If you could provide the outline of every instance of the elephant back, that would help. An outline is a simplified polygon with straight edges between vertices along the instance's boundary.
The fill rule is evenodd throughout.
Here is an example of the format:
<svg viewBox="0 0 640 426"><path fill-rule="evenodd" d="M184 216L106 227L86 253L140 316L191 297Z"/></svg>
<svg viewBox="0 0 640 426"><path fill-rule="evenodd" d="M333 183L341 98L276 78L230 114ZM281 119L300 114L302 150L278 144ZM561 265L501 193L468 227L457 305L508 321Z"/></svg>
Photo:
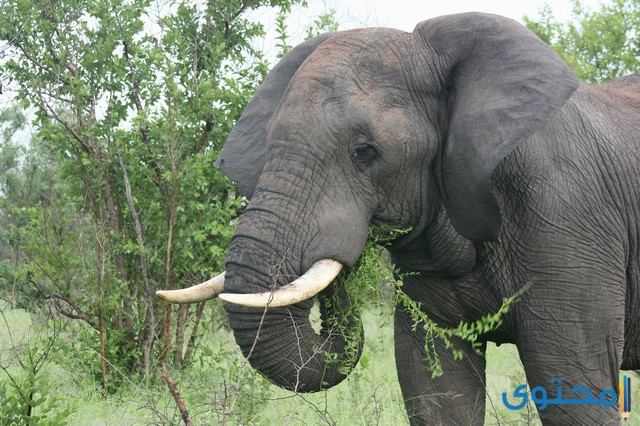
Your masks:
<svg viewBox="0 0 640 426"><path fill-rule="evenodd" d="M594 88L609 94L621 103L634 109L640 114L640 74L630 74L601 84L595 85Z"/></svg>

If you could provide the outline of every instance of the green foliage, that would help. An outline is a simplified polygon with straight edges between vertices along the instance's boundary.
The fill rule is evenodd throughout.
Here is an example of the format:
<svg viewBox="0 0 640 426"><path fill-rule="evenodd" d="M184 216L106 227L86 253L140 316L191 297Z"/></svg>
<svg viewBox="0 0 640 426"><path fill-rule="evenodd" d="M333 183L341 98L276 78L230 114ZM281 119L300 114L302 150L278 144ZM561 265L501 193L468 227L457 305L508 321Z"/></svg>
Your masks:
<svg viewBox="0 0 640 426"><path fill-rule="evenodd" d="M61 322L57 320L45 320L37 324L33 323L27 318L22 318L25 335L15 326L12 312L4 302L0 304L0 425L64 425L69 424L69 417L75 412L75 405L61 397L55 386L44 371L46 365L50 364L54 346L57 342L61 329ZM8 316L4 311L10 311Z"/></svg>
<svg viewBox="0 0 640 426"><path fill-rule="evenodd" d="M596 83L605 81L640 70L640 0L612 0L602 5L599 11L591 11L582 5L579 0L574 0L571 22L559 23L553 16L551 8L545 4L537 20L525 16L524 20L528 28L535 32L539 37L556 50L583 81Z"/></svg>
<svg viewBox="0 0 640 426"><path fill-rule="evenodd" d="M187 380L200 383L197 392L191 392L192 399L198 399L198 393L206 392L210 397L212 415L211 420L215 419L217 424L253 424L261 417L272 393L272 384L253 369L249 365L247 360L238 353L237 348L229 345L224 346L216 343L213 350L211 346L201 346L202 354L197 361L198 368L194 368L183 377ZM201 371L207 371L209 376L204 384L201 376Z"/></svg>
<svg viewBox="0 0 640 426"><path fill-rule="evenodd" d="M401 306L412 318L414 332L420 327L425 333L425 348L427 368L434 378L443 374L442 364L435 350L434 342L436 338L443 341L446 349L451 351L457 360L463 359L463 351L455 346L453 341L454 337L470 343L476 352L481 354L481 343L477 341L480 335L496 330L502 323L502 318L508 311L510 305L517 299L518 294L504 300L500 308L494 313L490 313L470 323L462 321L454 329L441 326L429 317L421 303L413 300L402 291L402 281L407 274L393 268L389 261L385 261L383 255L386 242L410 231L383 227L371 227L369 233L369 239L361 256L357 263L352 269L341 274L338 278L338 285L343 285L352 304L349 314L356 318L360 318L365 306L383 306L385 302L384 293L381 292L380 283L387 283L392 289L392 306ZM347 337L348 344L346 348L347 361L342 364L346 372L352 370L362 334L349 324L340 323L334 319L331 325ZM342 314L338 318L345 318Z"/></svg>
<svg viewBox="0 0 640 426"><path fill-rule="evenodd" d="M0 115L3 143L0 159L0 248L4 267L0 280L0 296L32 310L47 299L69 318L82 320L91 328L76 335L81 344L92 348L102 355L94 359L94 372L112 392L124 375L146 374L159 362L164 361L170 344L174 344L170 358L178 365L186 362L199 330L192 329L193 340L187 335L186 320L202 312L194 306L178 316L153 297L156 289L194 285L221 271L236 217L245 205L231 184L213 165L225 139L269 67L251 41L265 34L261 25L244 17L247 11L265 6L280 8L284 15L297 0L238 0L172 3L161 9L149 0L60 0L45 3L26 0L0 0L4 16L0 23L0 40L5 43L0 72L11 84L23 106L31 106L35 114L36 136L27 147L8 140L25 121L16 108Z"/></svg>
<svg viewBox="0 0 640 426"><path fill-rule="evenodd" d="M294 47L290 42L288 27L286 21L291 10L290 6L287 8L283 7L276 17L276 46L278 49L277 58L282 58ZM326 13L316 17L306 29L304 39L308 40L320 34L328 32L338 32L339 24L336 18L336 11L332 9Z"/></svg>
<svg viewBox="0 0 640 426"><path fill-rule="evenodd" d="M24 0L0 0L4 18L0 22L3 58L0 67L3 79L18 91L19 106L35 110L36 137L27 146L11 140L26 121L17 106L0 111L0 297L36 313L49 302L68 318L83 320L65 328L64 352L49 352L42 339L25 346L19 355L23 365L0 363L0 424L82 424L70 401L94 394L93 405L112 415L114 399L103 399L105 393L141 402L129 411L147 413L144 422L179 423L179 414L149 380L149 390L138 387L142 374L159 363L167 348L159 338L168 323L176 368L187 357L178 338L187 318L200 315L192 307L181 320L152 297L156 288L192 285L220 271L236 215L244 206L232 187L212 166L225 138L270 67L251 42L265 33L260 25L245 18L244 12L263 6L278 7L277 42L282 56L290 49L285 18L295 0L237 0L170 3L164 10L149 0L58 0L51 2ZM389 394L392 420L404 415L396 383L390 391L369 375L386 368L383 381L396 380L392 365L391 332L364 349L360 365L373 368L355 370L345 386L332 390L333 400L325 392L313 397L279 393L245 363L228 332L220 328L219 312L204 310L203 323L218 332L204 343L197 328L192 329L194 363L171 371L183 380L183 395L203 421L237 424L261 423L259 415L269 410L287 423L346 423L357 418L370 425L384 410L378 388ZM575 6L575 23L560 25L546 8L539 22L528 20L528 25L562 54L584 80L599 81L638 69L638 0L616 0L596 14ZM340 278L354 317L361 317L367 307L382 308L388 318L391 304L399 304L412 315L414 326L427 332L427 360L433 376L442 373L437 354L429 351L434 339L442 339L458 358L461 353L450 343L453 336L474 344L480 334L498 327L511 298L497 312L450 330L431 322L421 306L402 293L401 274L391 268L382 248L392 233L374 231L358 265ZM329 320L329 326L348 337L347 358L354 360L362 334L350 324ZM337 29L335 10L313 20L305 38ZM65 380L56 382L43 367L52 363L65 370ZM83 383L83 390L65 399L58 389L71 383ZM297 404L313 414L304 416L295 413ZM332 417L331 411L347 413L345 418ZM111 422L123 422L120 413ZM354 368L347 360L345 370Z"/></svg>
<svg viewBox="0 0 640 426"><path fill-rule="evenodd" d="M0 111L0 141L4 142L6 141L10 141L16 132L24 128L26 124L26 119L21 109L19 104L13 104Z"/></svg>
<svg viewBox="0 0 640 426"><path fill-rule="evenodd" d="M339 23L336 17L336 10L331 8L328 12L315 18L312 24L308 27L306 31L305 40L312 38L322 33L329 32L334 32L338 31L339 27Z"/></svg>
<svg viewBox="0 0 640 426"><path fill-rule="evenodd" d="M276 58L282 58L294 47L288 43L289 39L286 22L286 18L290 12L290 8L286 10L281 10L276 17L276 46L279 50Z"/></svg>
<svg viewBox="0 0 640 426"><path fill-rule="evenodd" d="M461 321L455 329L442 327L429 318L419 302L414 301L401 291L402 282L396 281L395 286L397 301L412 318L414 331L420 326L425 332L425 347L427 370L432 374L432 378L441 376L444 372L434 345L435 338L443 341L446 349L451 351L455 360L461 360L464 355L463 351L455 346L451 338L456 337L470 343L476 353L482 354L481 345L477 340L480 335L497 329L502 323L502 316L508 312L510 304L516 300L516 296L505 299L498 311L486 315L471 323Z"/></svg>
<svg viewBox="0 0 640 426"><path fill-rule="evenodd" d="M0 425L32 425L45 424L54 426L69 424L69 418L76 409L57 394L53 384L49 383L46 378L38 373L34 360L39 355L37 349L30 349L28 353L27 362L23 371L18 373L11 373L3 368L6 380L0 380Z"/></svg>

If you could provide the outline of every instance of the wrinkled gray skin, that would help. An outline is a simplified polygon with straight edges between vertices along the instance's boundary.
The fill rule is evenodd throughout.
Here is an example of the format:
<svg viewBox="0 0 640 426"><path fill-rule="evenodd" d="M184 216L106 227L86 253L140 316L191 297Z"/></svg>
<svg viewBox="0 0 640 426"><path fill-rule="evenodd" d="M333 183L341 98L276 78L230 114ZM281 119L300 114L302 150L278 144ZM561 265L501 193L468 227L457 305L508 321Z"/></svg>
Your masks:
<svg viewBox="0 0 640 426"><path fill-rule="evenodd" d="M404 270L422 272L405 280L404 290L442 325L453 326L497 310L503 299L529 286L497 332L485 337L488 341L516 343L531 387L544 386L552 399L557 387L549 379L562 377L565 395L575 386L585 386L597 397L603 389L618 389L618 370L640 368L640 286L640 75L630 76L597 87L581 84L557 55L534 35L512 20L487 14L463 14L422 21L412 33L380 28L348 31L320 36L297 47L276 66L254 97L228 141L217 164L251 201L232 241L227 262L225 292L263 292L291 281L320 259L331 258L351 267L360 256L371 223L414 229L394 242L391 251L395 263ZM288 308L254 309L225 304L236 339L253 366L278 385L299 391L315 391L333 386L345 378L337 363L325 363L327 351L341 359L345 337L311 329L309 321L310 300ZM449 351L437 348L444 365L444 375L432 381L423 364L424 336L420 329L413 333L408 315L398 307L395 316L396 365L411 424L483 424L485 402L485 360L459 341L467 357L455 363ZM618 406L607 408L600 405L549 405L544 411L543 423L563 425L616 424L619 420ZM342 308L321 306L323 320L330 309Z"/></svg>

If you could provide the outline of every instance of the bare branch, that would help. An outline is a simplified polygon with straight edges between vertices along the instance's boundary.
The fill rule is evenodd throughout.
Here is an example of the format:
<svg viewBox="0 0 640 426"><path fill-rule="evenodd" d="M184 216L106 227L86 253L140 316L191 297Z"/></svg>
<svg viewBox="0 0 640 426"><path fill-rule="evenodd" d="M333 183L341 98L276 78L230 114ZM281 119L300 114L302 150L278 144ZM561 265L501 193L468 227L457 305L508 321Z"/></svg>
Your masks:
<svg viewBox="0 0 640 426"><path fill-rule="evenodd" d="M43 108L43 111L48 118L52 118L60 124L72 135L75 140L79 142L83 150L88 154L92 156L94 155L94 151L91 146L87 144L87 143L73 127L59 116L49 104L41 94L43 93L39 92L36 94L39 99Z"/></svg>
<svg viewBox="0 0 640 426"><path fill-rule="evenodd" d="M167 372L163 366L162 371L162 375L165 380L172 395L176 403L181 414L181 416L186 426L191 426L193 425L189 417L189 413L183 400L180 395L175 382L171 379Z"/></svg>
<svg viewBox="0 0 640 426"><path fill-rule="evenodd" d="M183 363L188 364L191 358L195 345L198 334L199 325L204 308L205 304L204 302L200 302L197 306L196 314L195 315L195 319L187 346L183 358Z"/></svg>
<svg viewBox="0 0 640 426"><path fill-rule="evenodd" d="M63 62L59 57L56 52L50 39L48 42L49 51L51 54L53 59L59 66L63 66L69 70L73 76L73 77L77 77L79 72L77 66L71 62L67 62L63 63Z"/></svg>
<svg viewBox="0 0 640 426"><path fill-rule="evenodd" d="M246 11L248 4L248 0L243 0L243 1L239 10L233 15L232 14L231 21L232 21L236 19L243 13Z"/></svg>
<svg viewBox="0 0 640 426"><path fill-rule="evenodd" d="M144 112L144 107L140 98L139 89L139 84L137 80L137 72L133 65L130 54L128 42L123 42L124 54L131 76L132 89L130 95L131 96L139 114ZM162 170L156 159L149 149L150 161L156 174L158 184L164 195L167 195L167 190L163 176ZM140 125L140 131L144 145L148 147L150 146L149 139L149 129L147 125Z"/></svg>
<svg viewBox="0 0 640 426"><path fill-rule="evenodd" d="M89 315L85 312L71 299L51 290L46 286L36 281L29 275L28 281L35 286L42 295L48 299L51 299L57 311L66 317L72 319L78 319L83 321L90 325L94 329L99 330L98 326L93 322Z"/></svg>
<svg viewBox="0 0 640 426"><path fill-rule="evenodd" d="M135 69L132 63L129 51L129 44L123 41L124 55L130 70L131 74L132 89L131 95L133 99L136 106L137 111L140 112L144 111L144 110L139 94L139 87L137 79L137 74Z"/></svg>
<svg viewBox="0 0 640 426"><path fill-rule="evenodd" d="M136 234L136 239L141 251L139 257L141 262L142 272L142 276L145 288L145 297L147 305L147 319L148 333L145 344L144 353L144 364L145 372L148 374L151 362L151 350L155 337L155 316L153 306L154 289L151 288L151 284L149 280L147 259L143 251L144 245L144 240L142 228L132 195L131 187L123 156L121 151L118 146L117 152L120 165L122 172L125 189L125 194L133 221Z"/></svg>

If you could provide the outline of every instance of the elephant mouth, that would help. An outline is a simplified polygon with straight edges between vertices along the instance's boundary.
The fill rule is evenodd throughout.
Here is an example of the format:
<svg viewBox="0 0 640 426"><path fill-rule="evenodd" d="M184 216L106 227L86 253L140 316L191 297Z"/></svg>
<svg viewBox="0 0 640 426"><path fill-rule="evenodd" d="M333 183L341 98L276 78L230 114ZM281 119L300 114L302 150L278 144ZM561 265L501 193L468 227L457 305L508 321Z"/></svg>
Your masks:
<svg viewBox="0 0 640 426"><path fill-rule="evenodd" d="M168 302L180 304L200 302L218 297L230 303L248 307L280 307L292 305L312 298L326 288L338 275L344 266L334 259L323 259L316 262L301 276L290 283L267 292L246 294L232 293L223 293L225 272L205 282L188 288L176 290L158 290L155 295Z"/></svg>

